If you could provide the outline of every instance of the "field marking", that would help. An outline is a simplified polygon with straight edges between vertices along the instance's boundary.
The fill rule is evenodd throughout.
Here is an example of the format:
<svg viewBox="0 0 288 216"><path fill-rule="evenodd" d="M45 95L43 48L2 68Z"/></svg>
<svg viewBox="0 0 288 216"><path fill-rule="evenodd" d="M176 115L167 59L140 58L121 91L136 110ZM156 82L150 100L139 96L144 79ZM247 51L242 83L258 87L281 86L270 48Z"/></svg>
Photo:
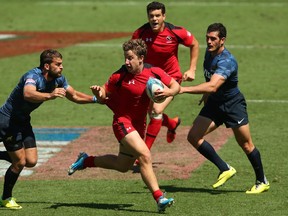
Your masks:
<svg viewBox="0 0 288 216"><path fill-rule="evenodd" d="M26 168L21 172L20 176L28 176L34 173L33 169L40 166L45 163L52 157L57 153L61 151L61 148L57 147L49 147L45 146L41 147L42 144L39 145L39 142L37 142L38 148L38 161L36 166L32 168ZM11 164L10 163L6 161L0 160L0 177L3 177ZM0 151L5 151L5 149L4 147L0 147ZM57 146L57 142L55 141L56 146ZM70 142L66 142L67 144Z"/></svg>
<svg viewBox="0 0 288 216"><path fill-rule="evenodd" d="M256 103L288 103L288 100L265 100L257 99L259 100L253 99L255 100L251 99L250 100L246 100L247 102Z"/></svg>
<svg viewBox="0 0 288 216"><path fill-rule="evenodd" d="M15 38L18 36L14 34L0 34L0 40L11 39L11 38Z"/></svg>
<svg viewBox="0 0 288 216"><path fill-rule="evenodd" d="M187 2L175 1L173 2L166 2L165 5L169 6L178 7L189 6L210 7L232 7L230 6L236 7L240 6L247 7L255 6L256 7L280 7L287 6L288 4L285 2L256 2L258 3L250 2L236 2L238 3L226 1L227 2ZM45 1L44 2L36 3L38 4L50 6L85 6L100 5L117 6L115 7L124 6L145 6L149 3L146 2L132 1L125 1L111 2L103 1L99 2L91 1L77 1L73 2L69 1L59 1L55 2Z"/></svg>
<svg viewBox="0 0 288 216"><path fill-rule="evenodd" d="M224 46L230 49L287 49L288 47L288 45L226 45ZM95 43L78 43L80 44L75 44L75 46L89 48L117 48L122 46L121 44ZM208 46L204 45L199 45L201 49L202 48L206 48ZM187 48L182 45L180 45L179 48Z"/></svg>
<svg viewBox="0 0 288 216"><path fill-rule="evenodd" d="M35 132L38 154L38 158L37 165L32 168L26 168L21 172L20 176L28 176L34 174L34 169L42 165L48 161L52 157L62 150L62 147L69 144L72 141L76 139L83 133L88 130L85 128L33 128L34 134ZM0 178L4 176L7 170L11 164L8 162L0 159ZM1 142L0 151L7 151Z"/></svg>

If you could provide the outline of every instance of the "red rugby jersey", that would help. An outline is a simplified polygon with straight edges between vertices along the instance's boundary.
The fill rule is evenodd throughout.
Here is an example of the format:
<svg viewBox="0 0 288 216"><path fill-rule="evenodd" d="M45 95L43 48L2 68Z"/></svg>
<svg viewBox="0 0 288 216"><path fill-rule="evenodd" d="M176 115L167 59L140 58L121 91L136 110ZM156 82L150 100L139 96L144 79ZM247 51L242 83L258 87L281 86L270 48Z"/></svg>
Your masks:
<svg viewBox="0 0 288 216"><path fill-rule="evenodd" d="M163 31L158 33L154 33L151 28L149 23L147 23L142 26L135 31L132 36L132 39L136 39L141 38L146 42L148 48L147 55L145 62L150 64L161 68L176 80L182 79L182 75L179 64L178 59L178 48L179 44L186 46L190 46L194 40L194 36L188 31L184 27L175 26L172 24L165 22L165 27Z"/></svg>
<svg viewBox="0 0 288 216"><path fill-rule="evenodd" d="M139 120L144 121L146 119L147 111L149 106L150 100L146 93L146 83L150 77L155 77L161 80L165 85L169 85L172 78L159 67L153 67L148 64L144 64L144 68L140 74L136 74L129 73L124 65L117 71L112 74L108 80L105 85L106 90L111 94L110 98L107 102L107 106L114 112L114 117L118 118L120 117L124 117L134 121L135 120Z"/></svg>

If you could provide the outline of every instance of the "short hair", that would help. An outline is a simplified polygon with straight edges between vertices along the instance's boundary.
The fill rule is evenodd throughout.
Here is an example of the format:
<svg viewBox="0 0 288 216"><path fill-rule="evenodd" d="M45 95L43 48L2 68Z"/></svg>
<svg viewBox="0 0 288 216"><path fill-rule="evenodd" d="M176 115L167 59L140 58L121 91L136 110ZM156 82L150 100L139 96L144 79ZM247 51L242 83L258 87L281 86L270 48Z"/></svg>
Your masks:
<svg viewBox="0 0 288 216"><path fill-rule="evenodd" d="M212 23L214 24L210 24L207 29L207 33L213 32L216 31L220 32L218 34L219 38L223 38L224 36L226 39L227 34L226 27L221 23Z"/></svg>
<svg viewBox="0 0 288 216"><path fill-rule="evenodd" d="M144 57L145 58L147 54L147 46L144 40L140 39L131 39L131 40L124 42L122 46L124 52L126 52L130 50L134 53L139 57L143 55Z"/></svg>
<svg viewBox="0 0 288 216"><path fill-rule="evenodd" d="M40 66L38 67L43 68L46 63L51 64L53 62L53 58L61 58L62 60L62 56L61 53L56 50L50 49L46 49L48 50L45 50L41 53L40 58Z"/></svg>
<svg viewBox="0 0 288 216"><path fill-rule="evenodd" d="M154 2L149 3L146 8L147 12L148 15L149 13L149 11L154 10L161 10L163 15L164 13L165 15L166 10L165 9L165 5L162 3L156 1L152 1Z"/></svg>

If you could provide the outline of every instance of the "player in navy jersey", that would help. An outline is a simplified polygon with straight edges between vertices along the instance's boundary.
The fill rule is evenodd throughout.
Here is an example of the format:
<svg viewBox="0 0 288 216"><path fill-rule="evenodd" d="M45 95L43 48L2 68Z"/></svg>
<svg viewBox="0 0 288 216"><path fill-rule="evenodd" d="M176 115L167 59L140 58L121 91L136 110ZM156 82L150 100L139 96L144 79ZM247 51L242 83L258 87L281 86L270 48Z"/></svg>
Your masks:
<svg viewBox="0 0 288 216"><path fill-rule="evenodd" d="M145 135L147 110L148 110L150 99L146 93L146 83L150 77L157 77L166 85L163 91L157 91L157 101L177 94L180 88L179 84L171 77L164 72L161 68L156 67L143 63L147 52L147 48L145 42L140 39L126 41L123 45L125 64L118 70L111 75L106 83L102 86L93 85L91 88L100 103L106 104L114 112L113 123L113 131L119 143L119 151L118 155L114 155L110 154L97 156L89 156L85 153L80 153L77 160L69 167L68 172L69 176L77 170L81 170L87 167L96 167L115 170L121 172L126 172L130 170L134 163L135 159L139 159L141 177L153 196L157 204L159 212L163 212L169 206L173 204L174 198L165 198L163 193L159 188L157 180L152 167L152 163L151 154L143 139Z"/></svg>
<svg viewBox="0 0 288 216"><path fill-rule="evenodd" d="M264 174L260 153L253 143L250 132L249 125L246 101L243 95L238 88L238 66L235 57L226 49L224 45L226 38L226 28L220 23L215 23L208 26L206 37L207 47L204 62L204 75L207 82L194 86L181 87L180 93L203 94L200 104L204 101L204 106L194 121L188 135L188 141L205 157L217 166L220 171L217 181L212 188L217 188L222 185L236 173L236 170L221 159L214 149L203 137L213 131L224 123L227 128L232 128L234 134L237 142L247 156L254 170L256 177L256 183L251 189L246 191L247 194L258 194L268 190L270 186Z"/></svg>
<svg viewBox="0 0 288 216"><path fill-rule="evenodd" d="M40 66L32 69L23 75L5 103L0 108L0 140L2 140L7 151L0 152L0 159L10 161L11 165L7 170L4 179L4 188L0 205L4 207L12 209L21 209L21 207L12 196L12 191L20 174L24 167L34 167L37 162L37 150L35 138L30 121L30 113L39 107L45 101L66 97L71 101L79 104L92 103L96 100L95 96L85 94L75 90L68 83L66 79L62 74L63 67L62 60L62 56L58 51L49 49L42 52L40 56Z"/></svg>
<svg viewBox="0 0 288 216"><path fill-rule="evenodd" d="M199 51L199 47L198 42L193 34L183 27L177 26L167 22L165 22L166 16L166 12L165 5L155 1L148 4L146 10L147 10L148 22L139 28L133 33L132 38L141 38L146 42L148 49L148 53L145 62L161 68L172 77L181 85L182 80L187 81L193 81L195 78L195 74ZM180 117L171 118L163 112L173 99L173 97L169 97L162 103L152 103L149 111L150 121L148 125L145 141L149 149L151 148L162 126L168 127L167 134L167 142L170 143L175 139L177 126L178 127L181 122ZM181 44L190 49L190 56L189 61L190 65L189 69L182 74L178 59L178 46Z"/></svg>

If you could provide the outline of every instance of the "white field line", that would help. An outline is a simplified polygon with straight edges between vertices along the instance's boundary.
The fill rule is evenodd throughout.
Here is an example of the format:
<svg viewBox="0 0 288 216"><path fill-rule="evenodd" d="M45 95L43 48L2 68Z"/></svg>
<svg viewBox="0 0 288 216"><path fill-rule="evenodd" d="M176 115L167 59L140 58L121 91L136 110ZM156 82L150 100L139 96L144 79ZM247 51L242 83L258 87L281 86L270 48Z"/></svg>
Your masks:
<svg viewBox="0 0 288 216"><path fill-rule="evenodd" d="M266 100L260 100L262 99L257 100L249 99L251 100L246 100L247 102L254 103L288 103L288 100L268 100L270 99Z"/></svg>
<svg viewBox="0 0 288 216"><path fill-rule="evenodd" d="M288 47L288 45L226 45L227 48L232 49L287 49ZM99 43L81 43L75 45L79 47L92 48L112 48L121 47L121 44L117 44ZM206 45L200 45L200 48L206 48ZM179 48L185 48L184 46L180 45Z"/></svg>
<svg viewBox="0 0 288 216"><path fill-rule="evenodd" d="M210 7L237 7L241 6L246 7L284 7L288 5L288 3L286 2L256 2L258 3L250 2L228 2L230 1L222 2L188 2L174 1L172 2L166 2L165 5L169 6L178 7L189 6ZM96 5L113 6L117 7L121 6L125 7L130 6L145 6L150 2L140 1L119 1L115 2L103 1L77 1L73 2L69 1L59 1L55 2L44 1L42 2L36 3L38 4L50 6L87 6Z"/></svg>
<svg viewBox="0 0 288 216"><path fill-rule="evenodd" d="M11 34L0 34L0 40L9 39L17 37L17 35Z"/></svg>
<svg viewBox="0 0 288 216"><path fill-rule="evenodd" d="M26 168L21 172L20 176L27 176L33 174L34 170L34 168L38 167L45 163L52 157L56 154L61 151L61 146L62 146L69 143L70 142L64 142L58 141L60 142L55 141L48 143L50 142L43 142L39 141L38 143L37 141L38 151L38 161L37 165L33 168ZM0 159L0 178L4 176L7 170L11 164L5 161L1 161ZM1 142L0 151L5 151L5 149Z"/></svg>

